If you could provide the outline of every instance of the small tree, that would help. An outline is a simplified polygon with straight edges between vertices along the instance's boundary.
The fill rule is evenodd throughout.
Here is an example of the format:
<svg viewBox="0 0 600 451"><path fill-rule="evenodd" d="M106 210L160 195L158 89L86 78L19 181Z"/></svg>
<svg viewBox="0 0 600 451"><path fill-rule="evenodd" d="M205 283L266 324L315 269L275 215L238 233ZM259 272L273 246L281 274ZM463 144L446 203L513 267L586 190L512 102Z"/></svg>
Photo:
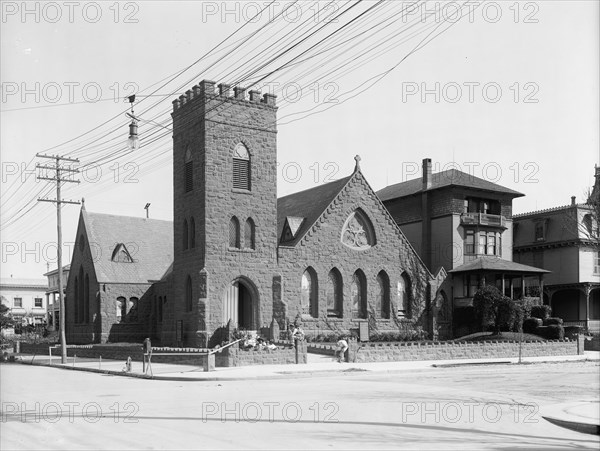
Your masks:
<svg viewBox="0 0 600 451"><path fill-rule="evenodd" d="M11 315L10 314L10 308L3 304L0 304L0 329L5 329L13 327L14 323L14 321Z"/></svg>
<svg viewBox="0 0 600 451"><path fill-rule="evenodd" d="M483 330L492 325L495 334L500 335L502 329L511 330L517 318L517 307L511 299L505 296L494 286L487 285L475 292L473 303L476 320Z"/></svg>

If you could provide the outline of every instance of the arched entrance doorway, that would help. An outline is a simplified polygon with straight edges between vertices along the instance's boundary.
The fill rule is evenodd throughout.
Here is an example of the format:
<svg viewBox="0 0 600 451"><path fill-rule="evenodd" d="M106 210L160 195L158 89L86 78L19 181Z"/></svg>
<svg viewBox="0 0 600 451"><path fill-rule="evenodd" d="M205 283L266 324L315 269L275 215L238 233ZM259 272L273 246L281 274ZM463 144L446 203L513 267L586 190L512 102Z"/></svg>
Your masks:
<svg viewBox="0 0 600 451"><path fill-rule="evenodd" d="M223 323L226 324L230 320L235 327L248 330L256 330L256 304L257 306L255 290L249 282L241 279L236 279L228 288L224 299L223 312Z"/></svg>

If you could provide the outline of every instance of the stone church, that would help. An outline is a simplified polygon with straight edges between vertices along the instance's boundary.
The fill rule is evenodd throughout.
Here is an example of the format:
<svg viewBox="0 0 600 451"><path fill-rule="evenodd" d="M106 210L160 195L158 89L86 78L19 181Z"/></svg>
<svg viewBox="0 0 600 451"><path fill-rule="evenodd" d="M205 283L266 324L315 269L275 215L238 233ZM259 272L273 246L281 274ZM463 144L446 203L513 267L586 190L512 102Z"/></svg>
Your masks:
<svg viewBox="0 0 600 451"><path fill-rule="evenodd" d="M267 334L275 322L283 330L290 322L301 321L306 334L338 334L359 331L373 333L423 330L429 337L437 337L437 317L446 317L448 306L441 303L440 289L446 275L443 269L432 275L362 174L358 155L353 173L341 179L277 199L277 109L275 96L203 81L173 102L173 164L174 222L91 213L82 207L67 288L67 338L70 343L141 341L148 335L163 345L213 346L220 341L221 330L229 321L238 328Z"/></svg>

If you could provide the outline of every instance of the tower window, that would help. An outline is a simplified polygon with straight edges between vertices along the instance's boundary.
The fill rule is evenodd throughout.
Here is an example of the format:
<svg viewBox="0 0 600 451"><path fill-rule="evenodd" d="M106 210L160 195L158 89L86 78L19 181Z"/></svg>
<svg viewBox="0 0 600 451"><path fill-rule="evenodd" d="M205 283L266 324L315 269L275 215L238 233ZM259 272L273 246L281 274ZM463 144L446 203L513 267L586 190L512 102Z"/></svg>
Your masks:
<svg viewBox="0 0 600 451"><path fill-rule="evenodd" d="M184 161L184 188L186 193L193 190L193 168L192 153L189 144L186 149Z"/></svg>
<svg viewBox="0 0 600 451"><path fill-rule="evenodd" d="M183 248L184 250L188 249L189 245L189 231L188 224L187 220L184 219L183 228L182 239L183 237Z"/></svg>
<svg viewBox="0 0 600 451"><path fill-rule="evenodd" d="M230 221L229 226L229 248L240 248L240 231L239 222L237 218L233 216Z"/></svg>
<svg viewBox="0 0 600 451"><path fill-rule="evenodd" d="M189 242L190 248L195 248L196 242L195 243L196 238L195 233L195 221L193 217L191 217L189 227L190 237Z"/></svg>
<svg viewBox="0 0 600 451"><path fill-rule="evenodd" d="M233 188L238 189L247 190L251 190L250 179L250 156L247 148L241 143L235 147L233 154Z"/></svg>
<svg viewBox="0 0 600 451"><path fill-rule="evenodd" d="M245 228L244 233L245 233L244 246L249 249L255 249L255 228L253 220L250 218L248 218L245 224Z"/></svg>

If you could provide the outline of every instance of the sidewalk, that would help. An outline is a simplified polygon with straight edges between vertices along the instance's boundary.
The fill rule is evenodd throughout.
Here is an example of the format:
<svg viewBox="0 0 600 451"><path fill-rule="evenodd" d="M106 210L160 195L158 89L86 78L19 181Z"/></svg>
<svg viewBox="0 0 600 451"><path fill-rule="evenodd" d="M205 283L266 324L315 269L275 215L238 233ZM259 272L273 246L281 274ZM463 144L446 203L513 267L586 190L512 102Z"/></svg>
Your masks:
<svg viewBox="0 0 600 451"><path fill-rule="evenodd" d="M158 380L195 381L205 381L289 378L336 375L342 372L346 373L370 371L375 372L398 372L423 369L434 367L447 367L467 365L500 364L518 364L518 358L489 359L468 359L358 363L338 363L328 356L308 353L308 364L272 365L229 367L217 367L215 371L205 372L201 367L166 363L152 363L152 372L142 373L142 362L133 362L131 373L123 372L124 361L77 358L69 357L66 364L60 364L60 357L54 357L50 366L49 356L36 356L20 354L22 363L49 366L60 368ZM567 356L528 357L522 359L522 363L558 362L592 360L600 360L600 351L585 351L585 355Z"/></svg>
<svg viewBox="0 0 600 451"><path fill-rule="evenodd" d="M328 356L308 354L308 363L296 365L270 365L223 368L219 367L210 372L204 372L202 368L196 366L161 363L152 363L152 375L142 373L142 362L133 362L131 373L123 372L124 362L114 360L84 359L69 357L67 364L61 364L59 357L53 358L51 365L48 356L36 356L20 354L20 363L27 364L49 366L64 369L92 372L145 379L169 381L235 381L338 376L342 374L360 374L365 372L392 373L437 368L480 365L506 365L518 363L518 358L492 359L417 361L359 363L339 363ZM598 434L600 427L600 405L598 401L592 402L580 401L544 407L539 414L548 421L562 427L590 434ZM533 357L523 358L522 363L529 364L546 362L595 361L600 360L600 351L585 351L585 355L571 356Z"/></svg>

